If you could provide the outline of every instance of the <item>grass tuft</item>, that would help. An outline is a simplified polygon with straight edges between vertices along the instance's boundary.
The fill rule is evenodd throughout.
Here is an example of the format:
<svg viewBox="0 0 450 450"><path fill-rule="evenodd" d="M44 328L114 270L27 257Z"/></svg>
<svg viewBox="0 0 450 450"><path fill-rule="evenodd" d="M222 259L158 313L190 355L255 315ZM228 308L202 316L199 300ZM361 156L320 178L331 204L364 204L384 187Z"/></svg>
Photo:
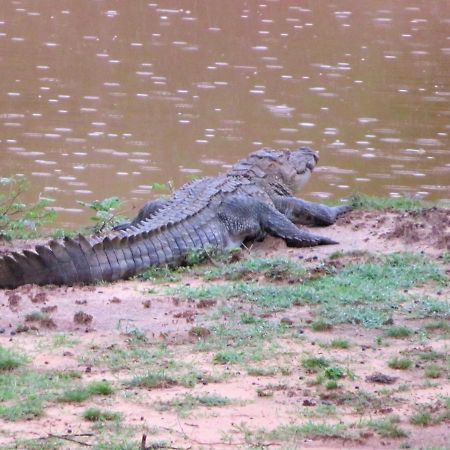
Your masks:
<svg viewBox="0 0 450 450"><path fill-rule="evenodd" d="M313 331L319 332L328 331L332 329L333 325L329 322L327 320L321 319L317 319L311 323L311 327Z"/></svg>
<svg viewBox="0 0 450 450"><path fill-rule="evenodd" d="M408 436L408 433L399 427L398 423L400 420L398 416L393 415L382 419L376 420L372 420L368 422L368 427L372 429L377 432L380 436L388 438L399 438Z"/></svg>
<svg viewBox="0 0 450 450"><path fill-rule="evenodd" d="M333 339L330 343L329 347L336 349L349 349L351 345L349 341L345 339L341 338L336 338L338 339Z"/></svg>
<svg viewBox="0 0 450 450"><path fill-rule="evenodd" d="M92 382L87 386L87 390L90 395L106 395L104 396L110 395L114 393L114 389L111 384L107 381L105 380L101 380L103 381L94 381Z"/></svg>
<svg viewBox="0 0 450 450"><path fill-rule="evenodd" d="M26 357L25 357L14 352L4 348L0 346L0 371L9 371L18 368L26 362Z"/></svg>
<svg viewBox="0 0 450 450"><path fill-rule="evenodd" d="M302 358L301 363L302 367L303 367L309 371L313 372L317 372L322 369L327 368L330 364L330 362L326 359L322 357L306 357Z"/></svg>
<svg viewBox="0 0 450 450"><path fill-rule="evenodd" d="M398 370L405 370L410 369L413 365L413 361L407 358L404 358L396 357L389 360L388 365L390 368Z"/></svg>
<svg viewBox="0 0 450 450"><path fill-rule="evenodd" d="M432 416L430 412L424 411L426 412L420 412L414 415L410 418L410 422L415 425L422 426L426 426L431 425L432 421Z"/></svg>
<svg viewBox="0 0 450 450"><path fill-rule="evenodd" d="M404 211L419 211L430 207L428 204L420 200L405 197L397 198L390 198L371 196L358 193L353 193L349 200L351 206L356 209L367 209L374 210L392 209Z"/></svg>
<svg viewBox="0 0 450 450"><path fill-rule="evenodd" d="M385 337L396 338L401 339L410 337L413 333L413 332L410 328L403 326L393 326L388 328L387 328L384 333Z"/></svg>
<svg viewBox="0 0 450 450"><path fill-rule="evenodd" d="M442 374L442 368L436 364L429 364L425 369L425 377L434 379L439 378Z"/></svg>
<svg viewBox="0 0 450 450"><path fill-rule="evenodd" d="M134 377L128 384L133 387L140 387L150 389L167 388L178 384L177 380L173 377L163 371L158 371L154 372L150 372L145 375L141 376Z"/></svg>
<svg viewBox="0 0 450 450"><path fill-rule="evenodd" d="M97 408L89 408L83 412L83 418L88 421L95 422L113 421L117 421L121 419L121 415L120 413L101 410Z"/></svg>

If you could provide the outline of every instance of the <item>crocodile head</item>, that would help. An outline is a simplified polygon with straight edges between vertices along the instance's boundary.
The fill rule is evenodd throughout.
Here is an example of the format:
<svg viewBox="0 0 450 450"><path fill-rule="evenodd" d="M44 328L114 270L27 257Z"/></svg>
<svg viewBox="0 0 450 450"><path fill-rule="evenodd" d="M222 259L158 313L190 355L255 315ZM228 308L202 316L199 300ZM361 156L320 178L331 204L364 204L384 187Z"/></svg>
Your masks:
<svg viewBox="0 0 450 450"><path fill-rule="evenodd" d="M297 150L286 152L286 162L282 162L279 175L285 184L295 193L306 184L309 179L311 174L319 159L318 153L307 147L303 147Z"/></svg>
<svg viewBox="0 0 450 450"><path fill-rule="evenodd" d="M232 172L236 173L243 169L246 171L250 170L253 176L258 176L269 180L280 181L294 193L298 191L308 180L318 160L318 154L309 148L303 147L297 150L291 151L278 151L267 148L251 153L247 159L239 162L233 167Z"/></svg>

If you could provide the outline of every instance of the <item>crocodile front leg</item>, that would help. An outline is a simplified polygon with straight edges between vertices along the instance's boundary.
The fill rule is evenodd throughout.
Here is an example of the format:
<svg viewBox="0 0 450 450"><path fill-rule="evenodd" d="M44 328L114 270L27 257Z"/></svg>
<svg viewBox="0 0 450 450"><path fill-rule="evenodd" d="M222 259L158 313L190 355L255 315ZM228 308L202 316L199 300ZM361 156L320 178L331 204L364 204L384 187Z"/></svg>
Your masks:
<svg viewBox="0 0 450 450"><path fill-rule="evenodd" d="M333 207L318 203L310 202L294 197L288 197L278 196L273 199L276 208L292 222L298 224L320 226L329 226L336 222L337 218L353 209L349 206L345 205Z"/></svg>
<svg viewBox="0 0 450 450"><path fill-rule="evenodd" d="M295 247L304 247L321 245L338 244L334 240L302 230L295 225L284 215L276 209L259 200L245 196L234 196L223 201L219 211L219 218L224 224L231 237L231 241L242 243L245 239L254 238L264 233L281 238L290 246Z"/></svg>

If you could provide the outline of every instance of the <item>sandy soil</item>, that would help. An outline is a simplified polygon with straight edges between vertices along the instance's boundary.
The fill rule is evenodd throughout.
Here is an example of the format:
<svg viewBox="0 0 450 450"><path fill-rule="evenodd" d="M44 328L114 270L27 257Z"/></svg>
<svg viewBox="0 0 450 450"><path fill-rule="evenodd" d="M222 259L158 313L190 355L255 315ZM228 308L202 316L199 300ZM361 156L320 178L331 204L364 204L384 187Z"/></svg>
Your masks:
<svg viewBox="0 0 450 450"><path fill-rule="evenodd" d="M216 304L200 304L162 293L171 283L155 284L151 282L132 280L105 285L81 287L25 286L13 291L0 291L0 346L24 351L33 359L28 368L39 371L78 371L84 384L93 380L109 380L118 389L112 397L96 397L83 403L50 403L42 417L16 422L0 420L0 448L18 438L30 439L45 438L50 434L64 436L90 445L96 442L98 431L80 416L88 405L123 413L123 424L133 430L131 439L139 440L143 434L147 434L147 444L164 441L169 448L253 448L257 447L330 449L335 448L375 449L382 448L409 448L448 447L449 420L427 427L414 426L407 419L419 409L437 411L443 408L441 397L450 395L448 379L442 377L427 383L422 370L399 371L389 368L386 363L392 356L414 352L448 352L449 339L421 340L416 336L406 339L390 339L387 345L375 345L383 331L342 324L319 333L306 326L315 313L308 307L301 306L271 315L271 321L286 320L301 333L301 339L279 339L280 350L269 360L251 364L263 368L275 368L274 372L257 376L248 374L248 366L212 364L214 351L193 351L197 341L208 337L192 337L193 326L209 323L211 310L228 304L218 298ZM255 243L248 251L249 257L279 256L314 264L327 259L333 252L366 251L380 253L403 251L422 252L439 261L450 249L450 213L446 210L433 209L423 213L355 211L321 233L339 241L340 245L292 250L279 240L268 238L262 243ZM105 361L105 355L117 348L130 348L130 334L134 329L143 332L148 340L144 347L153 350L164 344L172 358L201 372L204 376L194 387L172 386L155 389L124 387L124 381L155 367L132 361L126 367L113 367ZM303 354L326 357L347 368L355 376L343 378L340 390L357 401L361 392L371 396L362 410L335 393L313 384L316 375L305 370L298 362ZM348 425L350 432L348 438L298 438L286 443L276 437L257 442L256 430L272 430L282 425L302 424L310 421ZM402 438L383 437L374 431L357 432L356 425L362 421L386 417L393 414L399 415L401 428L410 434ZM172 407L155 407L186 395L201 396L206 394L226 397L233 400L229 405L220 407L196 406L186 412ZM331 349L319 344L337 338L350 339L351 349ZM368 377L378 373L396 378L392 385L369 381ZM14 247L19 250L34 243L0 243L0 254ZM194 285L205 283L194 276L185 275L179 283ZM45 312L49 320L33 321L27 315L37 311ZM79 444L68 440L61 448L81 448ZM322 414L319 407L333 406L335 413ZM406 325L418 329L424 322L411 320ZM71 338L56 346L55 335ZM400 316L397 323L407 322ZM86 433L90 436L75 436Z"/></svg>

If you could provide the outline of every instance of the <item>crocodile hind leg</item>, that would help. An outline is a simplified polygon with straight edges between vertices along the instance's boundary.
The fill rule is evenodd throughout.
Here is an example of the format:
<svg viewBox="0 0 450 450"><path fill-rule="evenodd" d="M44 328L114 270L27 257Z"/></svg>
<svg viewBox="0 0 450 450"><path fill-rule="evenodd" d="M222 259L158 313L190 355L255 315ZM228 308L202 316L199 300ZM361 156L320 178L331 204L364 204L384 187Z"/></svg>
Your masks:
<svg viewBox="0 0 450 450"><path fill-rule="evenodd" d="M123 223L118 225L112 229L116 231L121 230L125 230L130 227L138 225L142 221L149 218L165 206L166 206L167 202L161 199L157 199L152 201L147 202L139 211L136 217L130 222Z"/></svg>
<svg viewBox="0 0 450 450"><path fill-rule="evenodd" d="M234 196L223 201L219 211L219 218L224 224L231 237L232 241L241 243L246 239L253 239L264 233L281 238L290 246L295 247L304 247L321 245L338 244L334 240L302 230L295 225L284 215L276 209L257 199L245 196Z"/></svg>
<svg viewBox="0 0 450 450"><path fill-rule="evenodd" d="M329 226L336 222L337 218L352 210L351 206L345 205L333 207L318 203L310 202L295 197L283 196L279 196L274 199L275 207L291 221L297 224L319 226Z"/></svg>

